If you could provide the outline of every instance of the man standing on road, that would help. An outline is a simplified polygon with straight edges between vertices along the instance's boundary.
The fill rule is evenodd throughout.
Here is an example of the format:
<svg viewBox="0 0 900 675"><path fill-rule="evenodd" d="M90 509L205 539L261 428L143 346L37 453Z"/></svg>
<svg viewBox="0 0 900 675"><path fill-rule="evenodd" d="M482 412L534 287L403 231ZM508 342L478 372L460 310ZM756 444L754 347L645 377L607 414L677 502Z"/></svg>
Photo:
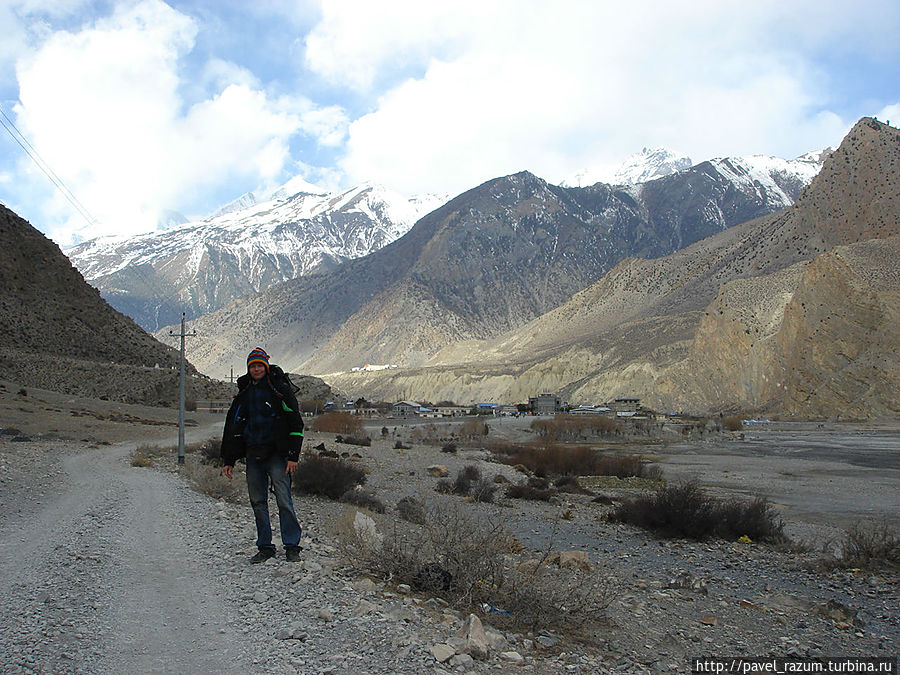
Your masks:
<svg viewBox="0 0 900 675"><path fill-rule="evenodd" d="M239 391L231 404L225 423L221 448L224 475L232 480L235 461L246 456L246 474L249 496L256 523L258 552L250 559L250 563L260 563L276 555L276 549L273 543L268 503L268 495L270 483L278 506L281 536L288 562L300 561L299 544L302 529L295 514L291 493L291 476L297 467L303 438L303 423L292 387L281 368L269 364L269 356L262 348L256 348L247 357L248 372L237 380Z"/></svg>

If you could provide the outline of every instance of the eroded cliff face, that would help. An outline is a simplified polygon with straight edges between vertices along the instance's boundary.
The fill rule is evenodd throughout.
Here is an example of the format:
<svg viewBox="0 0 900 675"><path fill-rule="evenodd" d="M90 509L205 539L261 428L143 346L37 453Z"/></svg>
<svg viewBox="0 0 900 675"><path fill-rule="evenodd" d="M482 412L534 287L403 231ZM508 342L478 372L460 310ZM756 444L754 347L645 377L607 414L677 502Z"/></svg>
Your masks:
<svg viewBox="0 0 900 675"><path fill-rule="evenodd" d="M783 374L782 406L788 414L821 416L831 418L865 418L894 416L900 413L900 268L900 235L838 248L811 261L805 268L796 291L785 309L783 322L777 338L779 359Z"/></svg>

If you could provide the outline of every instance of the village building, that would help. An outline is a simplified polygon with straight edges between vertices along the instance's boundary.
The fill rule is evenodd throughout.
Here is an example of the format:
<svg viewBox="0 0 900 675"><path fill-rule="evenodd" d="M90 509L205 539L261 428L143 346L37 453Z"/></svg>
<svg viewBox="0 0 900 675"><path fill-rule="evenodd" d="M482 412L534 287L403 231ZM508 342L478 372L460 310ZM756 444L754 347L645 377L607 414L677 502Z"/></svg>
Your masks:
<svg viewBox="0 0 900 675"><path fill-rule="evenodd" d="M410 417L415 417L419 412L422 406L416 402L406 401L400 401L392 405L392 413L394 417L399 417L403 418Z"/></svg>
<svg viewBox="0 0 900 675"><path fill-rule="evenodd" d="M529 406L534 415L550 415L555 414L564 410L564 404L558 396L552 393L540 393L537 397L529 397Z"/></svg>

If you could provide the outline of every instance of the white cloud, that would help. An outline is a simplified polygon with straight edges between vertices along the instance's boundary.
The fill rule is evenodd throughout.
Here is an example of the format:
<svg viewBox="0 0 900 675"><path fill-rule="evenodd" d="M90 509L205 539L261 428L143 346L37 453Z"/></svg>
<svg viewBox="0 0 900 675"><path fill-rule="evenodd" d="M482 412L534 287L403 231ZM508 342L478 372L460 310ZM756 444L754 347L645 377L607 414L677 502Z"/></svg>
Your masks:
<svg viewBox="0 0 900 675"><path fill-rule="evenodd" d="M892 105L886 106L879 111L876 116L879 120L888 123L892 123L892 126L896 127L900 127L900 102L899 102Z"/></svg>
<svg viewBox="0 0 900 675"><path fill-rule="evenodd" d="M16 110L19 126L49 164L100 223L99 227L85 228L84 221L74 216L52 230L52 236L63 243L75 236L96 236L99 232L134 233L154 229L160 210L198 202L197 196L235 180L250 185L275 181L290 161L289 142L295 133L320 134L330 144L341 125L339 110L319 111L303 97L281 98L261 90L251 72L220 59L208 63L203 75L217 85L217 94L190 105L183 100L183 88L191 88L180 79L180 63L192 49L199 28L192 19L157 0L144 0L123 6L112 15L79 32L56 32L29 58L18 61L19 103ZM62 196L54 195L45 217L58 223L61 213L72 213Z"/></svg>
<svg viewBox="0 0 900 675"><path fill-rule="evenodd" d="M841 49L858 49L864 39L854 27L860 9L835 2L727 3L711 0L693 3L650 2L627 5L569 0L551 4L514 2L468 3L433 9L434 3L359 3L323 1L323 19L307 40L308 65L323 76L361 90L384 83L387 87L369 113L351 123L343 165L352 182L376 176L399 191L462 190L495 175L527 169L554 181L584 166L615 164L645 145L683 148L694 158L756 153L794 155L836 143L851 122L829 108L831 95L829 75L797 46L816 52L834 48L833 40L844 39ZM877 33L879 45L894 33L873 19L864 22ZM872 15L886 3L870 2L862 9ZM898 12L888 7L887 21Z"/></svg>

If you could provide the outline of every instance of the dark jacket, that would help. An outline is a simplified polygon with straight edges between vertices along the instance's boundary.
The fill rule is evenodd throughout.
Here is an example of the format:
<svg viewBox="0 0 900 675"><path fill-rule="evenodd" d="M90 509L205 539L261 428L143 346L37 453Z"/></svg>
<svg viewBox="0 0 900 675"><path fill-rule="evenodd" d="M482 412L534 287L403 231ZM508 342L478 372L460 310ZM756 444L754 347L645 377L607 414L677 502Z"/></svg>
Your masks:
<svg viewBox="0 0 900 675"><path fill-rule="evenodd" d="M274 409L275 446L277 453L284 457L289 461L298 461L303 439L304 426L295 395L281 368L273 365L269 369L269 374L256 386L264 386ZM248 417L248 396L251 379L248 373L239 377L237 382L239 391L233 400L226 418L221 447L221 455L224 465L233 466L237 460L246 456L247 448L244 435Z"/></svg>

